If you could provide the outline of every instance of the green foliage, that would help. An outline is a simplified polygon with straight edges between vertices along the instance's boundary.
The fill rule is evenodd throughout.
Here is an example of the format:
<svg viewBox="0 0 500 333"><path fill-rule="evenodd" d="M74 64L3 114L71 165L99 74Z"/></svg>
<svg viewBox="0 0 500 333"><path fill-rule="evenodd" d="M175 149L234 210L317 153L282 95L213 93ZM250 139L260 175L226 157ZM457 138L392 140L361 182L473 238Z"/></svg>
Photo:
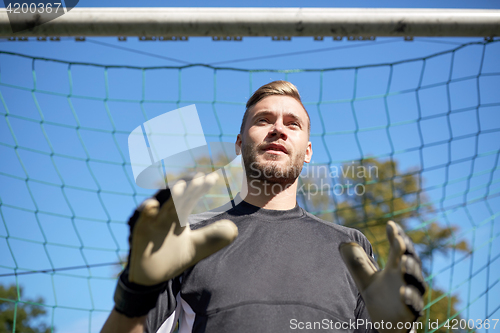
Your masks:
<svg viewBox="0 0 500 333"><path fill-rule="evenodd" d="M432 221L424 227L408 233L416 245L420 256L424 263L437 253L447 256L453 249L467 253L471 251L467 242L462 240L457 242L454 237L458 230L457 226L449 225L445 226L438 223L433 217L435 210L422 187L423 181L418 170L409 170L403 174L399 169L397 161L383 161L371 158L367 158L350 164L345 164L341 166L337 181L345 189L341 192L338 186L334 195L324 190L309 196L308 205L310 210L317 212L319 217L361 230L369 240L373 246L379 264L382 268L389 252L389 244L386 237L386 223L391 220L397 222L407 231L410 219L417 219L421 221ZM440 324L445 322L448 317L456 315L459 302L458 295L446 295L445 291L432 286L423 297L430 305L429 310L421 320L439 321ZM306 189L313 188L312 184L321 185L321 178L318 174L303 180ZM435 332L448 332L447 328L443 327ZM424 275L430 275L424 264ZM357 184L357 195L353 190ZM338 208L334 210L334 202ZM424 333L426 329L417 331Z"/></svg>
<svg viewBox="0 0 500 333"><path fill-rule="evenodd" d="M211 189L196 205L193 210L192 214L196 214L217 208L227 203L229 195L229 183L234 184L233 188L239 188L241 184L243 173L240 166L229 165L230 162L225 154L220 154L215 157L213 162L215 168L213 168L211 158L206 156L198 158L194 166L190 168L188 168L178 175L167 174L167 179L171 180L172 179L190 178L197 172L202 172L206 174L224 167L228 183L226 183L226 179L222 176L219 177L215 185ZM230 193L230 194L233 199L236 193Z"/></svg>
<svg viewBox="0 0 500 333"><path fill-rule="evenodd" d="M427 325L428 331L432 331L434 326L429 329L429 321L432 323L437 323L441 325L445 323L449 317L448 309L452 310L450 314L452 317L456 312L455 308L459 301L458 297L454 295L447 297L443 291L437 288L433 288L428 290L424 296L424 300L429 300L429 294L431 291L431 298L430 302L432 305L429 312L429 317L424 316L419 320L424 323L424 328L418 330L418 333L422 333L425 332L425 325ZM433 332L440 333L447 333L449 329L443 326ZM427 318L427 324L425 321ZM461 317L456 317L459 319Z"/></svg>
<svg viewBox="0 0 500 333"><path fill-rule="evenodd" d="M52 331L46 324L40 321L46 313L46 310L40 304L44 303L43 298L38 298L35 300L27 300L22 297L23 291L22 287L19 287L19 294L15 285L11 285L7 287L0 285L0 333L48 333ZM18 300L22 298L22 302Z"/></svg>

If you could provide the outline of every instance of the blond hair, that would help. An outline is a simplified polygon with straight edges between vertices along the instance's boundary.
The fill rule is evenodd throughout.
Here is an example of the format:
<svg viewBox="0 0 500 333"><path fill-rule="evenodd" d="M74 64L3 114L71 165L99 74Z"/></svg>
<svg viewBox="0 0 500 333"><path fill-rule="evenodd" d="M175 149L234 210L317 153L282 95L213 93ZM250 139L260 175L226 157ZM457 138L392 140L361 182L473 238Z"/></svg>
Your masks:
<svg viewBox="0 0 500 333"><path fill-rule="evenodd" d="M240 134L242 134L245 126L246 121L248 117L248 110L253 106L266 97L274 95L279 95L288 96L293 98L297 100L301 105L306 113L308 120L308 137L310 133L310 118L308 113L306 109L302 103L300 95L296 86L290 82L281 80L277 80L264 85L257 89L247 102L246 105L246 109L242 121L240 129Z"/></svg>

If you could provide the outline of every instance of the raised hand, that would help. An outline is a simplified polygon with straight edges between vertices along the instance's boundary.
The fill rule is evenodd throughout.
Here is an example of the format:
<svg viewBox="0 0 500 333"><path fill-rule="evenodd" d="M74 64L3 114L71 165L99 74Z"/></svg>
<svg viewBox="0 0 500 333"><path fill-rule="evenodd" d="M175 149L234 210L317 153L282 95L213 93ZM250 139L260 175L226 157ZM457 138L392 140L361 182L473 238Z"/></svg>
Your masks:
<svg viewBox="0 0 500 333"><path fill-rule="evenodd" d="M173 198L168 198L161 208L159 202L154 198L146 200L140 207L140 215L133 229L128 280L139 285L150 286L155 285L168 280L178 275L197 262L228 245L236 238L238 231L234 223L228 220L220 220L208 226L192 231L185 221L199 200L215 183L218 177L215 172L206 176L199 174L188 184L182 180L176 183L171 190L172 194L175 198L175 207Z"/></svg>
<svg viewBox="0 0 500 333"><path fill-rule="evenodd" d="M400 226L389 220L386 230L390 245L390 251L387 264L384 270L379 271L373 259L369 257L361 246L356 243L343 243L339 248L344 261L350 272L362 296L373 323L384 323L378 332L406 332L410 331L403 324L416 321L420 315L424 306L423 297L426 287L423 279L420 259L416 253L411 239L406 235Z"/></svg>

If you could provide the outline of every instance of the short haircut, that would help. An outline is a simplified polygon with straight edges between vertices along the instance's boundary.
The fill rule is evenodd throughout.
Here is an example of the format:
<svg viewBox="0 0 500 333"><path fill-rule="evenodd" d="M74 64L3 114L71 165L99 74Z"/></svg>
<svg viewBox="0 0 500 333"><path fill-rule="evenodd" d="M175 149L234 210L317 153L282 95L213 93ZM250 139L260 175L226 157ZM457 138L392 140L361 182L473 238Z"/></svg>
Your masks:
<svg viewBox="0 0 500 333"><path fill-rule="evenodd" d="M300 95L296 86L290 82L281 80L277 80L264 85L257 89L247 102L245 112L242 121L240 129L240 134L242 134L248 117L248 110L253 106L266 97L274 95L279 95L288 96L293 98L297 100L301 105L306 113L308 120L308 138L310 135L310 118L308 113L301 100Z"/></svg>

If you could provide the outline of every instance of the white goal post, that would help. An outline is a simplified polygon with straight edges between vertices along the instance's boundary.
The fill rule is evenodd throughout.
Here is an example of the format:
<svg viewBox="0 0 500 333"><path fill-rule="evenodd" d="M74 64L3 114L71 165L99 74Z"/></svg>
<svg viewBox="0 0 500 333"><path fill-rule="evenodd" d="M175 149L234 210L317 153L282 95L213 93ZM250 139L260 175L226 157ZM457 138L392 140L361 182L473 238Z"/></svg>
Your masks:
<svg viewBox="0 0 500 333"><path fill-rule="evenodd" d="M147 8L94 8L76 7L56 19L29 30L12 33L6 9L0 10L0 37L99 36L136 36L147 37L162 36L161 40L167 40L181 36L208 36L226 39L235 39L247 36L270 36L280 38L286 38L294 36L310 36L318 38L330 36L335 38L350 37L357 39L370 39L374 37L394 36L437 36L491 37L500 36L500 10L464 9L339 8ZM36 23L36 14L26 13L24 17L26 21Z"/></svg>

